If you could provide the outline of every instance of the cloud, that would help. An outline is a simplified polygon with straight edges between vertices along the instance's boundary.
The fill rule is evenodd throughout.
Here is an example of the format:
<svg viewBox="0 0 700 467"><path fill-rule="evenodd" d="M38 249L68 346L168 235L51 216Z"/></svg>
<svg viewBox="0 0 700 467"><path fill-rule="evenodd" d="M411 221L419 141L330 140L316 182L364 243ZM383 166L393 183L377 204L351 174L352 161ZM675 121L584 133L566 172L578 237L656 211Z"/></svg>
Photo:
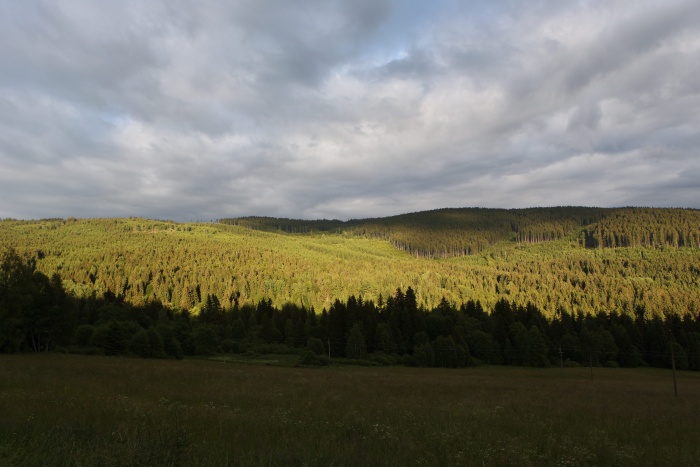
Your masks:
<svg viewBox="0 0 700 467"><path fill-rule="evenodd" d="M151 0L110 3L29 0L0 6L0 217L137 216L191 220L243 215L343 218L371 217L450 206L519 207L550 205L662 205L700 208L696 157L700 120L700 8L695 1L649 2L430 2L384 0L192 2Z"/></svg>

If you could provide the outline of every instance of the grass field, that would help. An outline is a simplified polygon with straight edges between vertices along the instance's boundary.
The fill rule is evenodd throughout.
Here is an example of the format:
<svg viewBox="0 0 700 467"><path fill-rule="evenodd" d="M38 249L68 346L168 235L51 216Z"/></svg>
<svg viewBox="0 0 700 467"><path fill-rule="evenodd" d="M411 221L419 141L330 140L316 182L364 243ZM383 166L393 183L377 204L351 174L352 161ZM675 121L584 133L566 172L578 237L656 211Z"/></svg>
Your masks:
<svg viewBox="0 0 700 467"><path fill-rule="evenodd" d="M66 465L85 466L160 465L349 465L700 465L700 374L684 372L678 374L679 398L674 397L670 370L593 368L593 381L588 368L527 369L502 367L481 367L458 370L348 367L307 368L201 360L164 361L59 355L0 355L0 466Z"/></svg>

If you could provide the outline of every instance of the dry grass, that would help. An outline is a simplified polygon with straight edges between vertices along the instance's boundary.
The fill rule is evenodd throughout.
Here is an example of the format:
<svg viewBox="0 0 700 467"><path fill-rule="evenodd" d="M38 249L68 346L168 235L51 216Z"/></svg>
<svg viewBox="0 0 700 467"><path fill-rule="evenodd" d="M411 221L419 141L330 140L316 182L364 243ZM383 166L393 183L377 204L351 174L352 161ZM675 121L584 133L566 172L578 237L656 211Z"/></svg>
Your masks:
<svg viewBox="0 0 700 467"><path fill-rule="evenodd" d="M343 367L315 369L232 364L192 360L178 362L54 355L0 356L0 465L247 465L700 465L700 373L679 373L679 399L674 397L670 370L594 369L594 381L589 381L589 369L532 369L485 367L459 370Z"/></svg>

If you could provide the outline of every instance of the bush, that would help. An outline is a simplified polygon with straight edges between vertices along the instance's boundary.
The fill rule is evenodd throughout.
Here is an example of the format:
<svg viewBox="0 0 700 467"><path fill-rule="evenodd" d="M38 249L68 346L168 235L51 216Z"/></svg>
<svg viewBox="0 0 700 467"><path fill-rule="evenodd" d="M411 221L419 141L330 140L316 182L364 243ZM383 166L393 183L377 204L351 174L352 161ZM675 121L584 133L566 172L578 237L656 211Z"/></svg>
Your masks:
<svg viewBox="0 0 700 467"><path fill-rule="evenodd" d="M151 356L155 358L166 358L166 354L164 350L164 345L162 337L159 333L155 328L149 328L147 331L148 339L150 347Z"/></svg>
<svg viewBox="0 0 700 467"><path fill-rule="evenodd" d="M295 354L299 350L280 343L272 343L258 346L257 350L262 354L276 354L280 355Z"/></svg>
<svg viewBox="0 0 700 467"><path fill-rule="evenodd" d="M368 367L376 367L380 364L375 361L367 359L340 358L334 358L334 362L345 365L350 365Z"/></svg>
<svg viewBox="0 0 700 467"><path fill-rule="evenodd" d="M162 339L163 346L163 350L167 357L174 358L180 360L184 358L184 353L181 344L175 336L174 332L168 327L163 325L159 325L157 329Z"/></svg>
<svg viewBox="0 0 700 467"><path fill-rule="evenodd" d="M71 354L77 355L96 356L100 356L104 355L104 351L102 348L91 346L77 346L68 346L67 351Z"/></svg>
<svg viewBox="0 0 700 467"><path fill-rule="evenodd" d="M414 356L409 354L406 354L402 356L401 360L401 364L407 367L416 367L418 366L416 360Z"/></svg>
<svg viewBox="0 0 700 467"><path fill-rule="evenodd" d="M417 366L422 367L432 367L435 362L434 352L432 347L430 343L425 343L415 348L413 356L414 356Z"/></svg>
<svg viewBox="0 0 700 467"><path fill-rule="evenodd" d="M127 350L132 354L139 357L143 358L147 358L152 356L151 345L150 346L149 336L146 330L142 329L137 332L133 334L127 346Z"/></svg>
<svg viewBox="0 0 700 467"><path fill-rule="evenodd" d="M218 350L218 337L215 331L210 326L199 326L194 331L194 339L195 353L198 355L207 356L214 355Z"/></svg>
<svg viewBox="0 0 700 467"><path fill-rule="evenodd" d="M328 358L324 356L320 356L309 350L304 352L298 361L298 365L305 366L328 366L329 362Z"/></svg>
<svg viewBox="0 0 700 467"><path fill-rule="evenodd" d="M77 327L74 333L73 338L73 343L77 346L88 346L91 341L94 331L93 326L84 324Z"/></svg>
<svg viewBox="0 0 700 467"><path fill-rule="evenodd" d="M307 340L307 349L317 355L321 355L325 354L325 350L323 342L319 338L311 337Z"/></svg>
<svg viewBox="0 0 700 467"><path fill-rule="evenodd" d="M226 339L221 342L221 347L224 352L229 353L239 353L241 349L239 343L233 340L229 339Z"/></svg>
<svg viewBox="0 0 700 467"><path fill-rule="evenodd" d="M142 328L135 322L123 321L118 322L113 321L96 327L91 337L90 345L94 347L98 347L104 350L105 355L123 355L127 349L131 336Z"/></svg>
<svg viewBox="0 0 700 467"><path fill-rule="evenodd" d="M382 353L375 353L369 357L369 360L383 366L390 366L396 364L396 360L392 356Z"/></svg>

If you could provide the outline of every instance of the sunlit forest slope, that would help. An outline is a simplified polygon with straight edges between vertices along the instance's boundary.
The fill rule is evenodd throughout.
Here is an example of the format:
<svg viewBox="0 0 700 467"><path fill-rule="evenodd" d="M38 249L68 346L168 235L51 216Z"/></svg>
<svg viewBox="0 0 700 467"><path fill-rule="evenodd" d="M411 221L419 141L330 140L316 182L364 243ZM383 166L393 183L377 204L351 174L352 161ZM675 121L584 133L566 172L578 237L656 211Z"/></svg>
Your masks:
<svg viewBox="0 0 700 467"><path fill-rule="evenodd" d="M54 219L34 221L3 220L0 224L0 244L14 248L22 257L36 257L36 269L49 276L58 272L66 289L77 297L110 293L138 305L157 300L173 308L197 311L211 294L216 296L224 308L270 299L276 307L288 302L313 308L318 312L353 295L377 303L392 295L397 288L413 287L419 306L436 307L443 298L457 306L476 299L489 309L503 298L514 303L535 305L548 317L560 310L575 313L617 312L630 314L642 308L649 315L697 313L700 294L700 211L681 209L623 208L610 209L561 207L512 210L486 209L446 209L375 219L310 221L253 217L221 220L215 223L180 223L140 219Z"/></svg>

